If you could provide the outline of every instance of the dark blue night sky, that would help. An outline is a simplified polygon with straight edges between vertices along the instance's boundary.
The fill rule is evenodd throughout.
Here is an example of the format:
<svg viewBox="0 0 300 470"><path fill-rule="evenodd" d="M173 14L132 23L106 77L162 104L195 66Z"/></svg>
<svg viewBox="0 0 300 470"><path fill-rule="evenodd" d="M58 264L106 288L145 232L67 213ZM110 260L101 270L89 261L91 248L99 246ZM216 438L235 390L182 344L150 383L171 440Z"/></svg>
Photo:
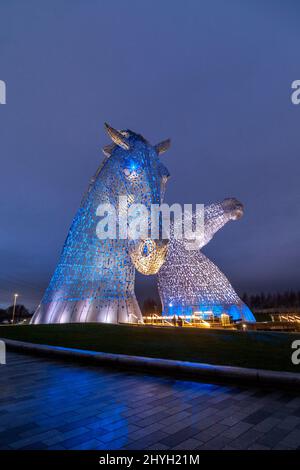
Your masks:
<svg viewBox="0 0 300 470"><path fill-rule="evenodd" d="M0 208L0 305L8 305L14 292L21 294L20 301L31 307L38 303L54 269L71 222L89 181L103 157L100 147L109 142L102 124L107 121L117 128L129 128L141 133L153 143L171 136L172 148L163 158L172 176L168 185L166 202L207 203L234 196L245 204L245 215L240 221L228 224L204 250L229 278L239 292L273 291L299 287L300 271L300 193L299 184L300 162L300 106L293 105L290 98L292 81L299 78L300 6L298 1L208 0L88 0L17 0L0 0L0 79L7 83L7 104L0 106L1 203ZM141 296L151 296L155 280L139 278L137 290Z"/></svg>

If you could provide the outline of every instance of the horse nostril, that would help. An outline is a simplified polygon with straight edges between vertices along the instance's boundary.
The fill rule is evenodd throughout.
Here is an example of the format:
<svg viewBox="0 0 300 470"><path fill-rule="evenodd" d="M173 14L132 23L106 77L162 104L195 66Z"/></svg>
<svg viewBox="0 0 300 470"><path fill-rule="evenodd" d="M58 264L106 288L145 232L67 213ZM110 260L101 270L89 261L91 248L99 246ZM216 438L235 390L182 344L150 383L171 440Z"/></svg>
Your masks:
<svg viewBox="0 0 300 470"><path fill-rule="evenodd" d="M234 212L235 218L236 219L238 219L242 217L244 212L243 209L243 207L240 207L236 208Z"/></svg>

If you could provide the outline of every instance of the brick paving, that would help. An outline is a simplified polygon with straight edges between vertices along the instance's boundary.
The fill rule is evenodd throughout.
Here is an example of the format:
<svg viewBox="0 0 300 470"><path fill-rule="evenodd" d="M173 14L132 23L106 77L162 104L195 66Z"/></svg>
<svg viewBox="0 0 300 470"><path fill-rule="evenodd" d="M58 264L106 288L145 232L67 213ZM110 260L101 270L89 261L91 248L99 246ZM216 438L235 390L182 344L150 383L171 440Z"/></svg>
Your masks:
<svg viewBox="0 0 300 470"><path fill-rule="evenodd" d="M161 449L300 449L300 397L292 393L194 382L101 368L76 365L23 354L8 352L7 365L0 367L0 449Z"/></svg>

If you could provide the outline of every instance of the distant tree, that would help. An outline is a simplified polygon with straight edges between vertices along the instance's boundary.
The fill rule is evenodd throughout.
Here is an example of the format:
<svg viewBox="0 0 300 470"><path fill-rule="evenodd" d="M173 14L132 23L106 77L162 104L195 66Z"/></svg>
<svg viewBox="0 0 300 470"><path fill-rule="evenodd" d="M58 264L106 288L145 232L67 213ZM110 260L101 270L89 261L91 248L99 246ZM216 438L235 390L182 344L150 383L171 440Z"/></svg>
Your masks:
<svg viewBox="0 0 300 470"><path fill-rule="evenodd" d="M250 300L247 293L246 292L244 293L243 294L241 298L244 303L248 305L249 305L250 301Z"/></svg>
<svg viewBox="0 0 300 470"><path fill-rule="evenodd" d="M24 305L16 305L15 309L15 313L14 320L16 322L20 322L20 321L31 317L32 315ZM13 306L11 306L6 309L7 314L7 318L10 322L12 320L13 312Z"/></svg>
<svg viewBox="0 0 300 470"><path fill-rule="evenodd" d="M249 296L245 293L243 294L242 299L250 308L260 309L279 308L300 308L300 291L296 291L290 290L282 293L278 292L274 293L262 293Z"/></svg>
<svg viewBox="0 0 300 470"><path fill-rule="evenodd" d="M283 295L283 300L282 302L284 307L289 307L289 301L290 303L289 296L289 292L287 291L285 291Z"/></svg>
<svg viewBox="0 0 300 470"><path fill-rule="evenodd" d="M295 307L296 305L297 297L294 291L290 291L289 299L289 303L290 305L288 306Z"/></svg>
<svg viewBox="0 0 300 470"><path fill-rule="evenodd" d="M272 308L273 301L272 294L268 293L270 294L267 294L265 302L265 307L262 308Z"/></svg>
<svg viewBox="0 0 300 470"><path fill-rule="evenodd" d="M160 314L161 310L161 306L156 300L152 298L147 298L143 303L142 312L144 316L154 314Z"/></svg>
<svg viewBox="0 0 300 470"><path fill-rule="evenodd" d="M260 295L255 295L253 299L253 303L256 308L260 308Z"/></svg>
<svg viewBox="0 0 300 470"><path fill-rule="evenodd" d="M275 303L275 307L277 308L281 306L282 304L282 296L281 294L277 292L276 294Z"/></svg>
<svg viewBox="0 0 300 470"><path fill-rule="evenodd" d="M7 310L5 309L0 309L0 323L2 323L8 319L8 317Z"/></svg>
<svg viewBox="0 0 300 470"><path fill-rule="evenodd" d="M265 308L266 302L266 297L264 293L262 292L260 295L260 308L263 308L261 309Z"/></svg>

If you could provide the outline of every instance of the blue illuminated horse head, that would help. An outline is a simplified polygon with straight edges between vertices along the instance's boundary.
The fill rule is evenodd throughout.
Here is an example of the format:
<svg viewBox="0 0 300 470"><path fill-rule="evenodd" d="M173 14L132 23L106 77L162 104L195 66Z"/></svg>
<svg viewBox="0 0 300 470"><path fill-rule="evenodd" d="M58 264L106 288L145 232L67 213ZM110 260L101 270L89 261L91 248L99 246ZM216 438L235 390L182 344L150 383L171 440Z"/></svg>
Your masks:
<svg viewBox="0 0 300 470"><path fill-rule="evenodd" d="M59 262L40 305L33 318L32 323L99 322L133 322L142 321L142 316L134 292L135 268L144 274L155 274L163 264L166 254L166 244L162 241L149 238L145 240L135 240L115 238L100 239L97 235L97 226L99 222L98 209L102 204L109 204L117 208L120 196L127 196L127 206L134 204L142 204L149 208L153 204L161 204L169 174L159 157L170 145L169 139L153 146L142 136L130 130L119 131L106 124L106 129L113 143L104 147L105 158L92 180L82 200L81 205L73 221L63 248Z"/></svg>
<svg viewBox="0 0 300 470"><path fill-rule="evenodd" d="M103 151L107 158L105 162L109 170L113 170L114 175L111 175L111 179L118 179L117 193L122 194L126 193L131 199L130 203L135 202L144 204L150 208L150 204L160 204L164 196L165 188L169 173L164 164L160 161L159 156L169 148L170 144L170 139L166 140L157 145L153 146L142 136L130 130L118 131L105 124L107 130L114 143L104 147Z"/></svg>

